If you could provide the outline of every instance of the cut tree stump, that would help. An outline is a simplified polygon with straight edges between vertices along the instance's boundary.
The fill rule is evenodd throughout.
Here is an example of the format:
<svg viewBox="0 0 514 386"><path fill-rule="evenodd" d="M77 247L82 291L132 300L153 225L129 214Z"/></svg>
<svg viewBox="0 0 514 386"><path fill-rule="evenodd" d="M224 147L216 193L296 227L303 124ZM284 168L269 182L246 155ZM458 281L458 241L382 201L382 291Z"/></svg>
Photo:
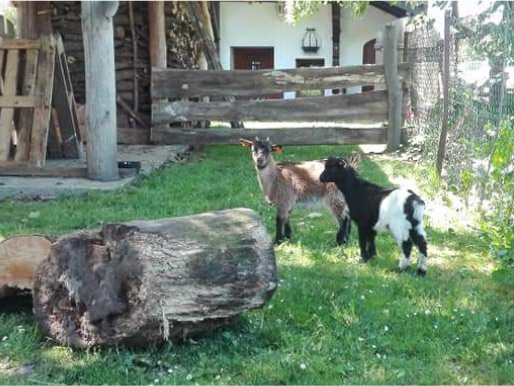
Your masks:
<svg viewBox="0 0 514 386"><path fill-rule="evenodd" d="M50 252L52 241L46 237L33 235L35 236L19 236L8 239L0 243L0 298L14 291L32 291L36 275L38 265L47 258Z"/></svg>
<svg viewBox="0 0 514 386"><path fill-rule="evenodd" d="M263 306L271 297L277 285L276 267L272 242L260 217L252 210L241 208L178 218L107 225L97 232L82 232L65 236L53 244L49 257L39 267L34 293L34 306L37 320L45 333L62 344L81 347L121 344L140 346L172 340L179 340L229 324L239 314L246 310Z"/></svg>

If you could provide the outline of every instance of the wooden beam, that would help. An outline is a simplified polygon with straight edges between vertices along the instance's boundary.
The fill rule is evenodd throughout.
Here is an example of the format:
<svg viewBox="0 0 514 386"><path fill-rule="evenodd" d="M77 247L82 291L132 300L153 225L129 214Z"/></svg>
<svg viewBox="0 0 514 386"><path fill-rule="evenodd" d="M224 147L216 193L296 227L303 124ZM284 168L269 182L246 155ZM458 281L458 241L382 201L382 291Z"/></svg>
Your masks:
<svg viewBox="0 0 514 386"><path fill-rule="evenodd" d="M396 26L392 23L385 26L384 41L384 69L387 88L388 104L388 129L387 151L393 151L397 150L400 144L401 138L402 110L402 95L400 78L398 74L398 58L397 43L398 39Z"/></svg>
<svg viewBox="0 0 514 386"><path fill-rule="evenodd" d="M450 70L450 23L451 11L447 10L445 13L444 26L444 38L443 61L443 109L442 124L436 160L436 169L439 176L441 176L444 158L445 158L447 137L448 133L449 117L449 92Z"/></svg>
<svg viewBox="0 0 514 386"><path fill-rule="evenodd" d="M196 1L188 1L186 4L191 22L203 53L204 53L210 69L217 70L222 70L221 63L214 43L211 22L202 15L206 14L202 8L202 2Z"/></svg>
<svg viewBox="0 0 514 386"><path fill-rule="evenodd" d="M178 144L189 144L193 145L210 144L237 144L239 138L252 139L256 136L263 138L269 137L273 142L286 145L326 145L359 144L378 144L385 143L387 139L387 129L380 128L362 129L354 129L335 127L310 127L306 128L268 129L218 129L214 128L210 129L182 128L158 128L153 131L152 143L169 145Z"/></svg>
<svg viewBox="0 0 514 386"><path fill-rule="evenodd" d="M194 120L210 120L233 121L249 120L262 121L341 121L348 122L373 123L384 122L387 118L387 95L385 91L374 91L368 93L319 97L311 97L281 100L259 100L228 102L190 102L184 101L153 103L153 124L176 122L182 122Z"/></svg>
<svg viewBox="0 0 514 386"><path fill-rule="evenodd" d="M146 144L150 144L150 131L145 129L137 128L118 128L117 135L117 139L119 144L125 144L134 145L141 144L139 145Z"/></svg>
<svg viewBox="0 0 514 386"><path fill-rule="evenodd" d="M33 112L29 110L22 110L19 117L17 131L18 129L18 140L16 148L15 161L27 161L29 156L31 129L33 125ZM36 85L36 79L38 62L39 50L26 50L25 65L22 89L22 94L25 95L34 97Z"/></svg>
<svg viewBox="0 0 514 386"><path fill-rule="evenodd" d="M30 166L25 163L24 164L14 165L0 165L0 176L28 176L51 177L85 178L87 177L87 167L36 167Z"/></svg>
<svg viewBox="0 0 514 386"><path fill-rule="evenodd" d="M340 62L340 45L341 23L341 5L337 2L332 2L331 6L332 16L332 66L339 66Z"/></svg>
<svg viewBox="0 0 514 386"><path fill-rule="evenodd" d="M149 39L150 61L152 67L165 68L167 67L167 55L165 23L165 18L164 1L150 1L146 4L148 5L149 25Z"/></svg>
<svg viewBox="0 0 514 386"><path fill-rule="evenodd" d="M27 39L37 39L37 2L33 1L19 1L17 8L17 27L19 34L20 38Z"/></svg>
<svg viewBox="0 0 514 386"><path fill-rule="evenodd" d="M11 137L14 127L13 128L14 108L3 108L0 112L0 161L7 161L10 155ZM7 97L11 97L16 94L16 90L18 78L19 56L19 51L15 50L7 51L6 68L5 67L4 95Z"/></svg>
<svg viewBox="0 0 514 386"><path fill-rule="evenodd" d="M208 71L165 69L154 69L152 73L152 98L184 98L204 96L251 96L272 94L287 91L316 90L381 84L385 83L384 65L358 65L356 66L320 68L305 68L278 70L262 70L250 71L242 70ZM401 63L398 67L398 74L401 79L408 79L410 68L409 63Z"/></svg>
<svg viewBox="0 0 514 386"><path fill-rule="evenodd" d="M124 111L128 114L137 122L144 128L145 128L149 129L150 127L149 123L145 121L144 120L140 114L131 109L131 108L127 102L121 98L118 94L117 98L117 102Z"/></svg>
<svg viewBox="0 0 514 386"><path fill-rule="evenodd" d="M113 34L113 21L112 16L115 14L118 2L108 2L109 4L99 1L86 1L81 3L82 7L82 22L84 42L86 82L86 120L88 127L88 138L87 145L89 178L104 181L118 179L119 175L117 163L117 136L116 105L115 62Z"/></svg>
<svg viewBox="0 0 514 386"><path fill-rule="evenodd" d="M51 35L47 35L40 38L42 47L39 56L38 71L35 90L36 104L34 111L29 152L29 160L31 164L39 167L43 166L46 158L47 142L51 116L51 105L53 92L53 88L55 64L55 38Z"/></svg>
<svg viewBox="0 0 514 386"><path fill-rule="evenodd" d="M0 108L35 108L36 100L34 96L14 96L0 96Z"/></svg>
<svg viewBox="0 0 514 386"><path fill-rule="evenodd" d="M11 50L39 49L41 48L41 44L40 40L24 39L0 39L0 49Z"/></svg>

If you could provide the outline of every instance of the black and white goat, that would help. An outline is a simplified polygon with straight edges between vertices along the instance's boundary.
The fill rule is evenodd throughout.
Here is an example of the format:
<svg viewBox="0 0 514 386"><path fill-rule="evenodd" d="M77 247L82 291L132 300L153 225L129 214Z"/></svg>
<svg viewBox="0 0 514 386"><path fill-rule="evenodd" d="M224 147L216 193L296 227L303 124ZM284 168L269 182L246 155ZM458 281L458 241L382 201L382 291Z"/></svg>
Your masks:
<svg viewBox="0 0 514 386"><path fill-rule="evenodd" d="M425 276L427 269L427 250L426 237L423 225L423 216L425 205L424 201L411 190L400 188L386 189L364 180L356 173L356 167L360 160L360 156L354 152L349 160L334 158L327 159L324 172L320 175L320 182L334 182L344 195L350 211L350 215L358 227L361 256L364 263L376 255L375 238L377 232L389 231L403 251L403 256L400 261L399 266L400 270L406 269L410 262L409 260L413 244L419 249L420 254L417 265L417 274Z"/></svg>
<svg viewBox="0 0 514 386"><path fill-rule="evenodd" d="M289 222L290 213L297 204L310 203L322 201L338 222L339 228L336 237L336 243L340 245L348 240L350 233L351 221L349 215L348 207L342 194L333 183L321 183L319 177L325 166L325 161L318 160L298 163L284 162L278 162L274 160L272 153L279 153L283 150L281 145L272 145L269 138L260 141L257 136L254 141L243 139L238 140L241 145L252 149L252 156L260 187L268 203L273 204L277 208L276 223L276 243L280 243L286 239L290 239L292 231Z"/></svg>

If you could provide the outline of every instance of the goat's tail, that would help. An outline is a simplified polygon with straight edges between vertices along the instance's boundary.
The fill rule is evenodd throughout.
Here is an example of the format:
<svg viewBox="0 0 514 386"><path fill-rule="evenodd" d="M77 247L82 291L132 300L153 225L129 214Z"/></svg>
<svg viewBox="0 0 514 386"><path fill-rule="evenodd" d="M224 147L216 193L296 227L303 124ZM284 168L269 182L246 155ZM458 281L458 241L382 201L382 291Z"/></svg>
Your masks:
<svg viewBox="0 0 514 386"><path fill-rule="evenodd" d="M415 198L413 202L413 217L421 223L422 223L425 209L425 203L422 199L417 196L415 196Z"/></svg>

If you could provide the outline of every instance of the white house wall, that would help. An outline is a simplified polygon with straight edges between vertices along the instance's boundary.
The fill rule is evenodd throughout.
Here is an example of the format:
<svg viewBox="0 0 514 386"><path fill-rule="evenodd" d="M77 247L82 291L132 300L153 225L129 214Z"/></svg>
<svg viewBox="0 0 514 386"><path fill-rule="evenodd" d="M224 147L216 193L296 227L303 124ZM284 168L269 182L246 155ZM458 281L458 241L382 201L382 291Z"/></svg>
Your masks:
<svg viewBox="0 0 514 386"><path fill-rule="evenodd" d="M326 66L332 66L332 28L331 5L323 5L316 14L303 19L296 26L289 26L282 17L277 14L277 2L250 3L246 2L220 2L220 59L224 69L233 69L231 47L274 47L274 69L296 68L296 59L311 58L323 58ZM392 16L371 6L365 15L359 18L352 17L351 12L347 10L342 10L341 22L340 51L340 65L362 64L362 55L363 45L368 41L375 38L377 34L388 22L396 19ZM322 46L316 54L305 54L300 46L307 28L315 28L317 33L322 38ZM286 93L285 97L291 97L295 93Z"/></svg>

